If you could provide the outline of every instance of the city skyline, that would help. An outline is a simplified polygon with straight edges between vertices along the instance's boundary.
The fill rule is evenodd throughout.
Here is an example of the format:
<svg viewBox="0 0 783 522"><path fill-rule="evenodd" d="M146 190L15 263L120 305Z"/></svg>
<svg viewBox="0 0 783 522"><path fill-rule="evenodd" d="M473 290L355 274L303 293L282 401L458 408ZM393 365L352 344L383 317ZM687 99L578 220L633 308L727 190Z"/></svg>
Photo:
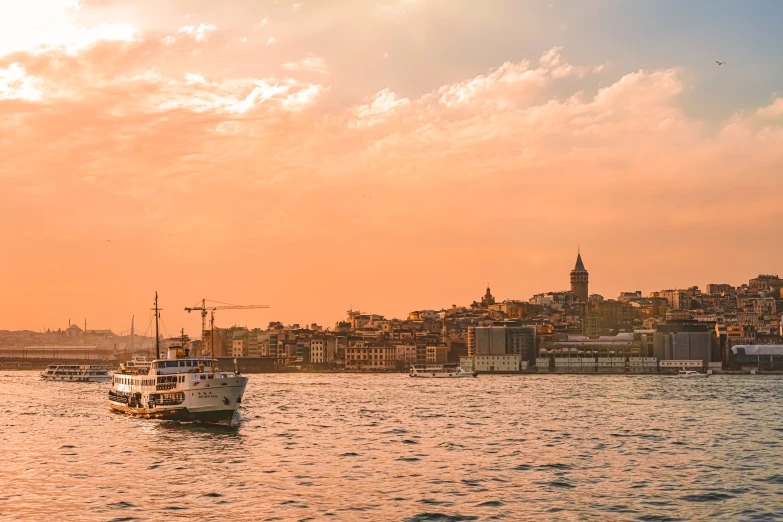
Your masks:
<svg viewBox="0 0 783 522"><path fill-rule="evenodd" d="M179 1L158 2L154 11L130 0L36 0L0 21L0 147L14 152L0 161L0 214L5 221L0 328L37 330L78 316L101 328L119 329L118 319L146 310L156 289L173 327L198 328L199 318L178 309L205 297L243 304L268 303L270 311L223 314L224 324L262 319L329 323L350 305L395 316L405 314L411 305L435 308L471 300L488 279L500 299L569 287L562 274L572 267L576 244L587 256L594 292L611 297L622 291L740 282L763 272L778 273L781 248L773 238L783 213L776 199L783 160L783 78L775 53L783 37L773 26L783 7L770 3L659 2L655 7L617 2L498 2L488 9L469 2L378 1L352 10L352 2L234 3L231 7Z"/></svg>
<svg viewBox="0 0 783 522"><path fill-rule="evenodd" d="M265 305L262 310L250 310L236 309L231 306L219 313L220 318L215 321L215 328L264 328L275 323L283 325L299 325L303 328L316 325L329 330L338 326L345 318L345 314L360 314L374 316L388 320L404 320L414 313L425 311L447 311L454 307L459 308L486 307L503 303L539 303L536 298L556 294L572 294L575 303L593 301L594 297L600 300L627 300L629 294L637 294L642 297L652 297L660 294L682 291L687 294L695 287L709 295L711 286L738 289L747 283L736 284L724 281L715 281L701 285L663 286L657 289L643 290L631 288L609 295L590 290L588 285L589 273L578 248L575 264L569 275L570 289L563 285L523 296L515 295L492 295L489 281L484 295L472 301L468 299L447 304L442 303L431 306L418 306L412 303L404 311L389 314L384 308L372 309L351 304L344 311L324 320L300 320L279 317ZM182 323L162 320L163 329L160 334L164 337L178 337L180 331L195 339L200 339L200 314L196 308L195 313L187 312L185 308L174 306L175 320L180 319ZM131 331L127 324L112 328L99 324L94 331L95 324L90 321L88 329L88 318L74 320L68 316L68 327L74 325L82 331L105 332L112 330L126 336ZM143 314L133 314L132 318L138 318L135 329L136 335L151 335L154 315L151 310L148 317ZM41 328L26 328L17 330L29 330L34 332L65 331L65 327L45 325ZM229 303L207 301L207 307ZM777 273L768 275L759 272L757 277L777 277ZM202 306L200 302L189 306ZM150 324L145 323L145 316Z"/></svg>

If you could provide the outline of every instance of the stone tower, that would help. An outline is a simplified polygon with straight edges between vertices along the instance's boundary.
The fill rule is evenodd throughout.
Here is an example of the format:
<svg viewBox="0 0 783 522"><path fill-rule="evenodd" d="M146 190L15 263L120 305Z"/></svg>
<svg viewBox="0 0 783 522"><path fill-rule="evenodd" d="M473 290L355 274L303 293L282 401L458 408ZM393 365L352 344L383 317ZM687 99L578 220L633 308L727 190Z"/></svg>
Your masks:
<svg viewBox="0 0 783 522"><path fill-rule="evenodd" d="M575 266L570 274L571 292L582 302L587 304L589 295L588 288L588 282L589 276L588 272L585 268L579 250Z"/></svg>

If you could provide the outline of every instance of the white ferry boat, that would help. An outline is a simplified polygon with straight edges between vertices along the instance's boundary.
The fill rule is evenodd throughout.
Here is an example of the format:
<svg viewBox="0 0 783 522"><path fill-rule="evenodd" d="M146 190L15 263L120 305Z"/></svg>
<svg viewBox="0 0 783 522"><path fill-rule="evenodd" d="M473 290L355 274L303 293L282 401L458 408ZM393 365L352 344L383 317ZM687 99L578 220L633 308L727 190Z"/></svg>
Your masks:
<svg viewBox="0 0 783 522"><path fill-rule="evenodd" d="M710 375L706 373L700 373L696 371L683 369L678 372L678 377L683 378L705 378Z"/></svg>
<svg viewBox="0 0 783 522"><path fill-rule="evenodd" d="M108 404L113 411L139 417L170 420L210 422L231 422L235 412L239 409L248 379L237 372L218 370L213 358L190 358L189 349L184 347L185 342L184 335L182 342L168 346L166 359L156 357L147 371L140 369L136 371L128 369L124 372L114 374ZM160 352L157 318L157 294L155 303L156 315L156 353Z"/></svg>
<svg viewBox="0 0 783 522"><path fill-rule="evenodd" d="M423 367L421 366L411 366L409 377L428 378L450 378L473 377L477 377L477 372L470 373L463 370L460 365L456 364L450 365L435 365Z"/></svg>
<svg viewBox="0 0 783 522"><path fill-rule="evenodd" d="M52 364L47 367L47 369L40 374L42 379L50 381L79 382L108 382L112 379L109 374L108 369L100 365L66 365Z"/></svg>
<svg viewBox="0 0 783 522"><path fill-rule="evenodd" d="M120 364L120 372L129 372L127 371L138 373L141 371L148 372L152 365L152 361L142 354L134 354L131 360Z"/></svg>

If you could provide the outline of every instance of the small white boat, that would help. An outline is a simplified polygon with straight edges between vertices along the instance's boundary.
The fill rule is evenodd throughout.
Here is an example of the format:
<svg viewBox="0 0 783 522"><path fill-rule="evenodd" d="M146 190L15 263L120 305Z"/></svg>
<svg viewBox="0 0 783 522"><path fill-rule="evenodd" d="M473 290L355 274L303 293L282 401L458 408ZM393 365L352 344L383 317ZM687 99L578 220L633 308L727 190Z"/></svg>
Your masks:
<svg viewBox="0 0 783 522"><path fill-rule="evenodd" d="M678 377L683 378L705 378L710 375L706 373L700 373L696 371L683 369L678 373Z"/></svg>
<svg viewBox="0 0 783 522"><path fill-rule="evenodd" d="M450 378L473 377L477 377L477 372L470 373L463 370L460 365L436 365L423 367L421 366L411 366L409 377L428 378Z"/></svg>
<svg viewBox="0 0 783 522"><path fill-rule="evenodd" d="M100 365L63 365L53 364L48 366L46 370L40 374L43 380L69 382L108 382L112 380L107 368Z"/></svg>

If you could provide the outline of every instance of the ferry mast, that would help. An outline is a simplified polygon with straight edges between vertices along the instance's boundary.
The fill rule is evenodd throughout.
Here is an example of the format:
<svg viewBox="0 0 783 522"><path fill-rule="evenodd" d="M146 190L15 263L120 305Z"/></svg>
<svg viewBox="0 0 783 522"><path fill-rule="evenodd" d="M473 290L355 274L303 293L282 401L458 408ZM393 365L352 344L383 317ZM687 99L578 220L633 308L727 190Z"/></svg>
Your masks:
<svg viewBox="0 0 783 522"><path fill-rule="evenodd" d="M158 294L156 290L155 297L155 303L154 301L155 306L154 311L155 309L155 326L156 342L155 346L156 352L156 359L160 359L160 348L159 325L159 319L158 298Z"/></svg>

